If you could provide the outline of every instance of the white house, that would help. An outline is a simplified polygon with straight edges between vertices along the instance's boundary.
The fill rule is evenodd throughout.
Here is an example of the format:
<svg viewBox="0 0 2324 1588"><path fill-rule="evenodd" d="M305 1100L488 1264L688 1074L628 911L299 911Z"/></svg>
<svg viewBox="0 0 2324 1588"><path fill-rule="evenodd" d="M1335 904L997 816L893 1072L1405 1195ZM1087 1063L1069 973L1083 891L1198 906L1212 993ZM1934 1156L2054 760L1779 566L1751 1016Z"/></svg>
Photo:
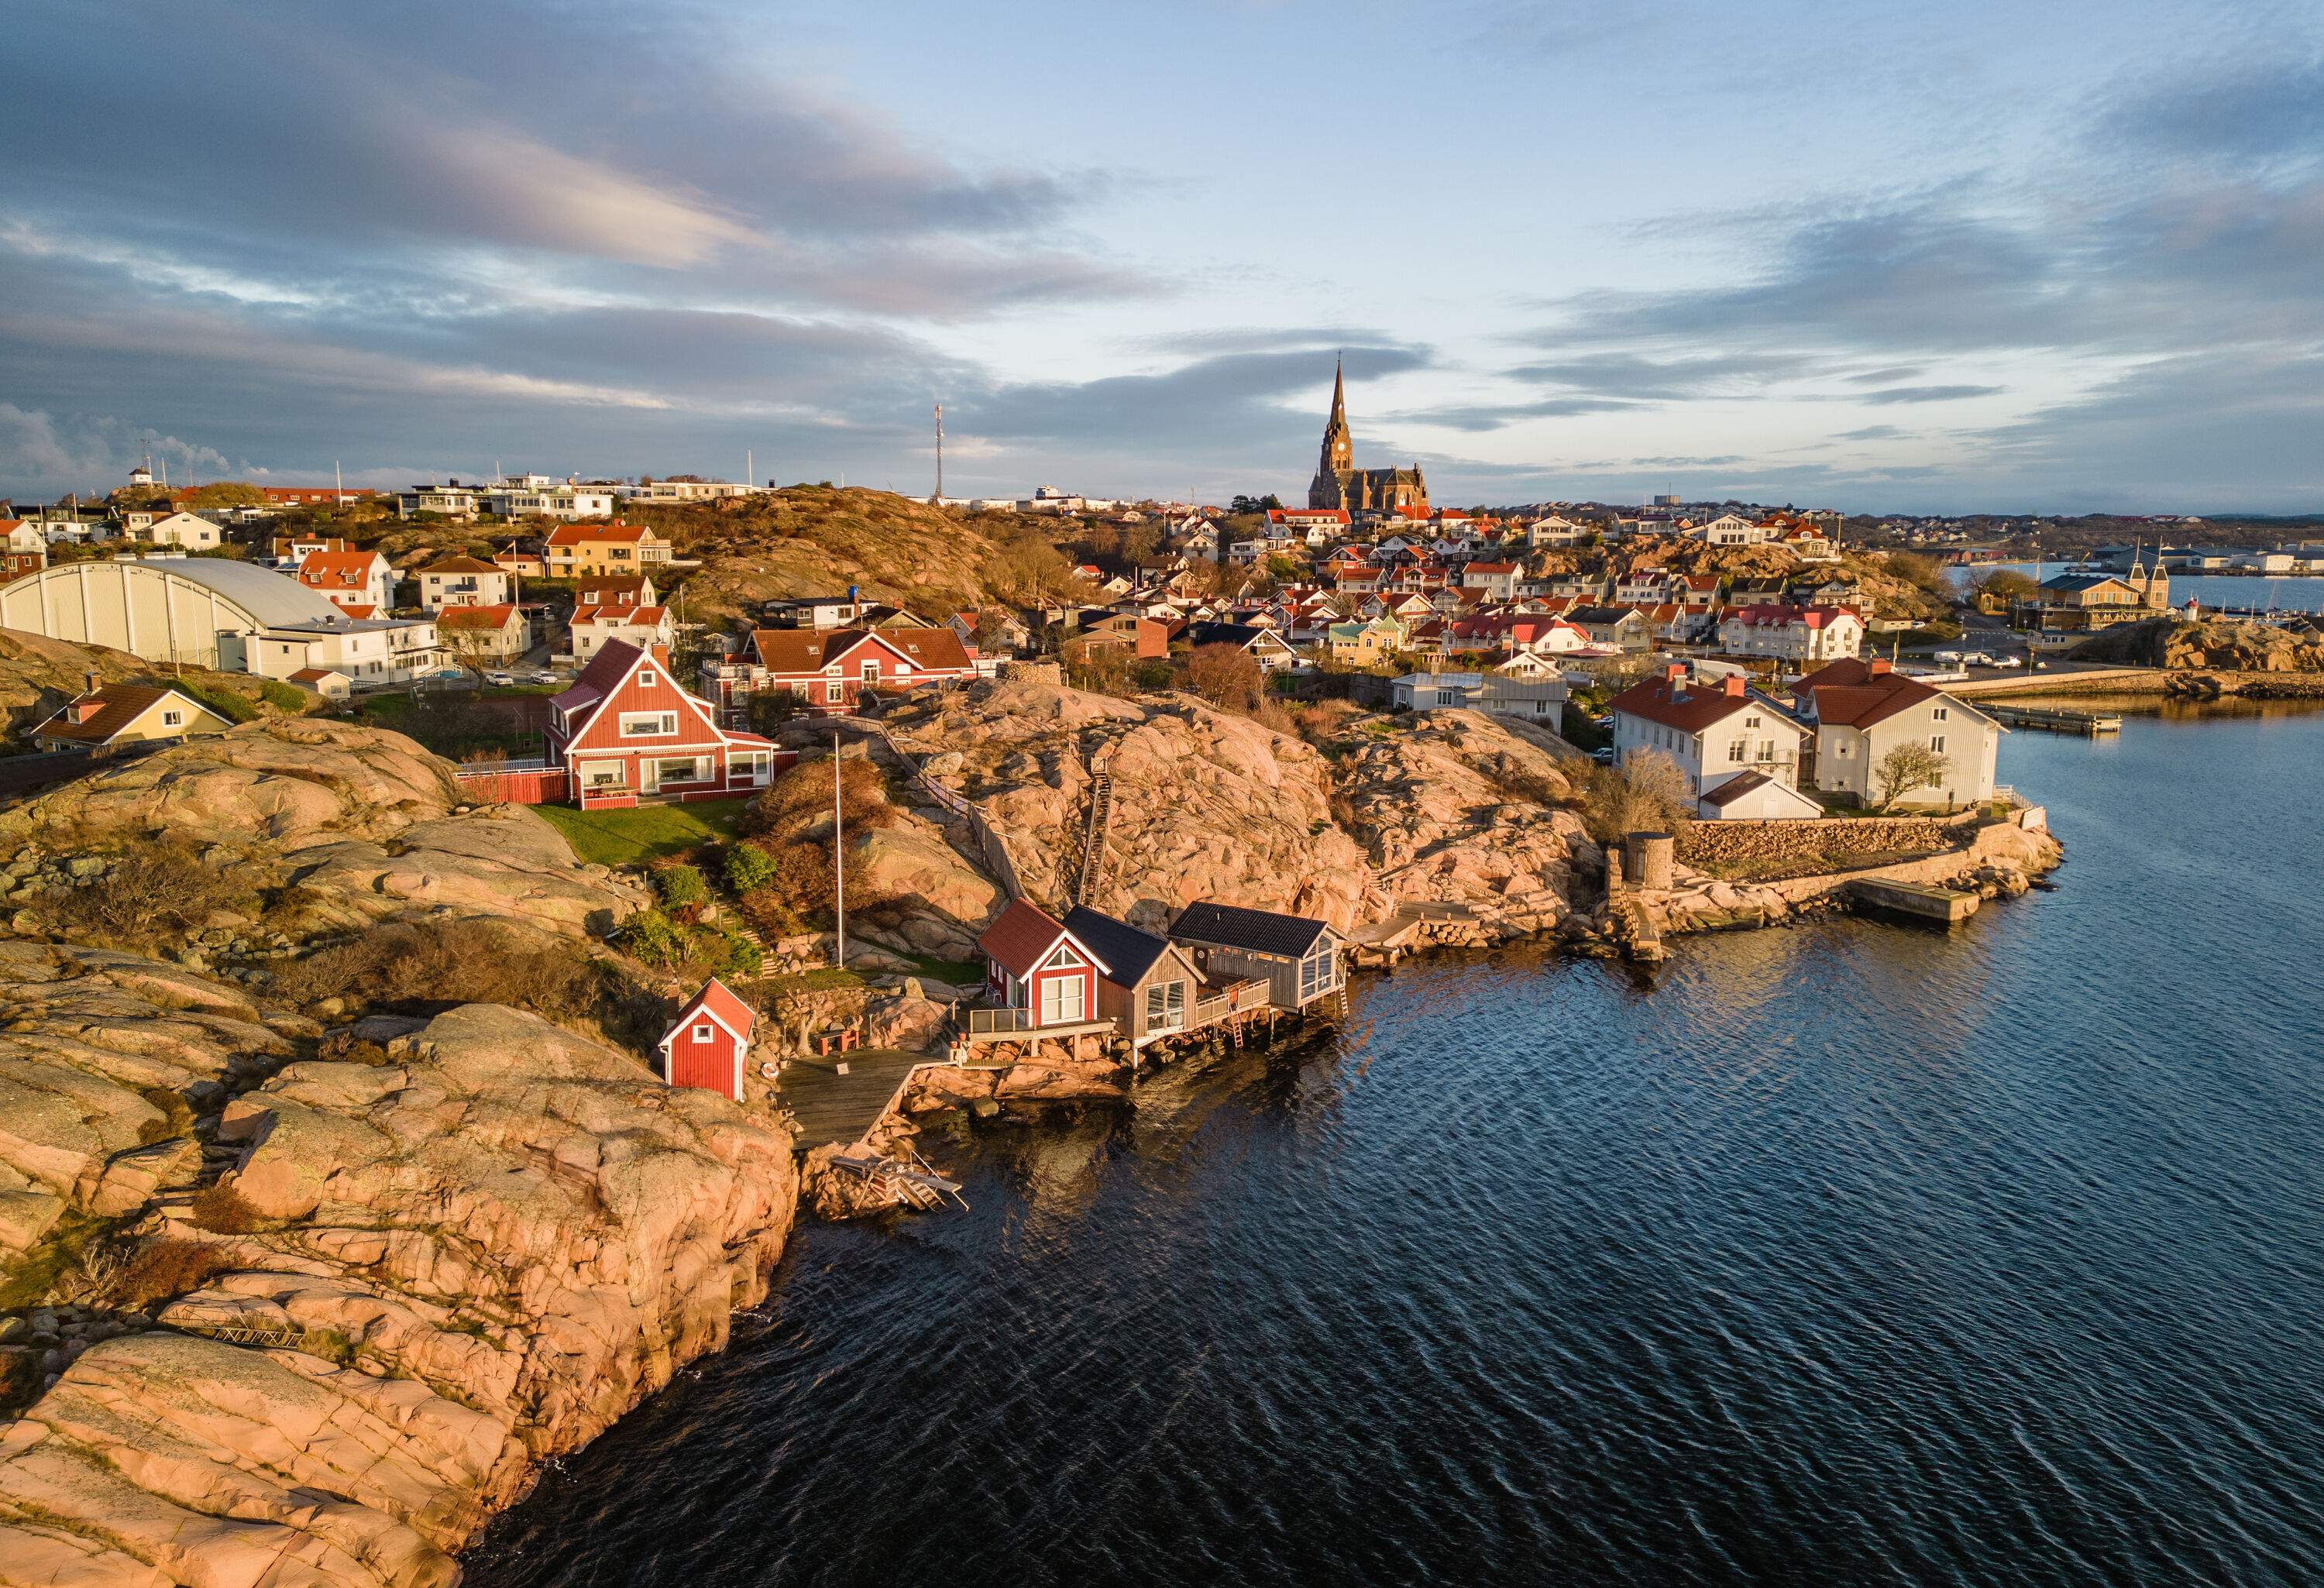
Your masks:
<svg viewBox="0 0 2324 1588"><path fill-rule="evenodd" d="M1742 546L1760 544L1773 539L1776 531L1772 526L1757 523L1732 513L1722 513L1685 531L1686 538L1710 545L1727 546Z"/></svg>
<svg viewBox="0 0 2324 1588"><path fill-rule="evenodd" d="M484 497L487 510L505 517L542 517L568 522L586 518L610 518L615 509L615 498L611 488L583 485L572 481L546 481L538 476L528 476L524 481L493 488Z"/></svg>
<svg viewBox="0 0 2324 1588"><path fill-rule="evenodd" d="M1707 821L1737 820L1796 819L1824 817L1827 813L1820 804L1798 790L1757 771L1748 771L1726 779L1697 798L1697 818Z"/></svg>
<svg viewBox="0 0 2324 1588"><path fill-rule="evenodd" d="M329 550L309 552L301 559L294 577L299 583L318 593L348 614L364 618L383 615L392 605L397 577L387 558L374 550Z"/></svg>
<svg viewBox="0 0 2324 1588"><path fill-rule="evenodd" d="M473 557L455 556L420 569L419 576L421 607L431 614L450 606L493 606L510 604L514 598L514 576L498 566Z"/></svg>
<svg viewBox="0 0 2324 1588"><path fill-rule="evenodd" d="M461 521L474 521L480 510L480 491L474 487L462 487L456 480L444 485L422 485L396 494L399 519L407 520L423 512Z"/></svg>
<svg viewBox="0 0 2324 1588"><path fill-rule="evenodd" d="M1759 656L1805 663L1819 663L1858 656L1864 634L1864 623L1851 608L1833 606L1794 607L1777 605L1754 605L1729 612L1718 626L1720 651L1729 655Z"/></svg>
<svg viewBox="0 0 2324 1588"><path fill-rule="evenodd" d="M1663 677L1642 682L1612 700L1613 745L1618 764L1650 751L1668 755L1686 778L1689 792L1700 796L1741 772L1755 771L1786 787L1796 787L1799 766L1810 733L1773 699L1749 689L1739 676L1690 683L1684 663L1672 663Z"/></svg>
<svg viewBox="0 0 2324 1588"><path fill-rule="evenodd" d="M1898 808L1953 808L1988 801L1994 794L1998 741L2006 729L1967 702L1892 670L1885 659L1838 660L1805 676L1793 688L1799 710L1814 726L1813 786L1825 791L1848 794L1865 806L1881 803L1880 762L1901 744L1923 744L1944 761L1944 771L1935 784L1905 791L1895 800Z"/></svg>
<svg viewBox="0 0 2324 1588"><path fill-rule="evenodd" d="M223 536L217 523L191 512L180 511L157 516L135 538L152 545L189 550L215 549L222 544Z"/></svg>

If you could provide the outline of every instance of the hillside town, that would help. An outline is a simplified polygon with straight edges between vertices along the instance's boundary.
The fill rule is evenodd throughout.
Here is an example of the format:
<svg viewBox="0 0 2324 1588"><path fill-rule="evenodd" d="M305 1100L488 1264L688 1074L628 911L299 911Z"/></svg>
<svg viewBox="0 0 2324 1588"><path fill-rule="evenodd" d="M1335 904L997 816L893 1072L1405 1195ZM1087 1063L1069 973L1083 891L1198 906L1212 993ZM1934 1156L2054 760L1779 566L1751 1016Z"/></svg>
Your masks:
<svg viewBox="0 0 2324 1588"><path fill-rule="evenodd" d="M730 1308L757 1297L798 1208L835 1218L961 1205L940 1146L995 1122L1122 1101L1156 1068L1319 1039L1356 1021L1365 975L1424 956L1521 944L1654 970L1694 934L1859 911L1937 931L2038 888L2062 857L2038 793L1998 780L2006 733L2106 731L2098 714L2020 704L2025 687L2294 693L2324 669L2312 620L2208 610L2186 551L2138 539L2052 574L1868 543L1840 512L1738 503L1442 507L1418 466L1364 466L1336 387L1305 503L1104 499L1044 486L1021 498L917 499L859 487L534 475L374 490L129 484L9 516L0 605L0 983L15 1005L0 1126L0 1412L57 1418L101 1392L126 1480L77 1489L80 1447L0 1452L0 1496L32 1494L82 1533L0 1513L0 1528L61 1573L130 1513L169 1517L172 1581L240 1546L139 1453L220 1433L174 1386L275 1362L239 1399L288 1469L328 1488L327 1441L287 1435L326 1362L333 1417L452 1510L340 1581L428 1583L545 1456L576 1447L725 1334ZM576 1296L464 1258L441 1302L412 1306L375 1269L447 1272L437 1244L516 1244L582 1285ZM339 1557L332 1529L241 1470L216 1477L289 1546ZM638 1212L622 1153L692 1166L666 1211ZM639 1290L595 1275L597 1252L665 1279ZM356 1363L420 1409L380 1404L343 1367Z"/></svg>

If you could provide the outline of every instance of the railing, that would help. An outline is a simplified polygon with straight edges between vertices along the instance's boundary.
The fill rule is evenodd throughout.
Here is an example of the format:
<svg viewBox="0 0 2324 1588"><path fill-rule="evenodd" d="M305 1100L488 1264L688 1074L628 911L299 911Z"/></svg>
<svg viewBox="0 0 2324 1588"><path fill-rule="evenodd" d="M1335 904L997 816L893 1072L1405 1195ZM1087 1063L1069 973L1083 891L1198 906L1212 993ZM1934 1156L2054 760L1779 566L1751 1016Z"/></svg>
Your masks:
<svg viewBox="0 0 2324 1588"><path fill-rule="evenodd" d="M970 1037L1022 1035L1063 1037L1113 1029L1114 1021L1107 1018L1092 1016L1079 1020L1042 1023L1034 1011L1010 1007L992 1009L970 1009L961 1012L965 1015L965 1030Z"/></svg>

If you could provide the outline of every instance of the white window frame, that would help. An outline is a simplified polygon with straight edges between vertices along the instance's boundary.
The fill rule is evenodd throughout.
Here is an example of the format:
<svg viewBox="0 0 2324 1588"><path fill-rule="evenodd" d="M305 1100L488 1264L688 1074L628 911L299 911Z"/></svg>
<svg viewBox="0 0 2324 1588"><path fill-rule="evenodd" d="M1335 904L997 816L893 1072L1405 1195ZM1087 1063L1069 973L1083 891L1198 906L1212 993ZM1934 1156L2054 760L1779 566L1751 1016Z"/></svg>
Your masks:
<svg viewBox="0 0 2324 1588"><path fill-rule="evenodd" d="M696 1024L693 1029L691 1039L697 1043L706 1043L714 1040L716 1029L713 1022L704 1021Z"/></svg>
<svg viewBox="0 0 2324 1588"><path fill-rule="evenodd" d="M678 713L668 709L644 712L622 712L619 720L619 735L623 738L669 736L678 734ZM639 726L634 725L650 718L653 726Z"/></svg>
<svg viewBox="0 0 2324 1588"><path fill-rule="evenodd" d="M1039 1024L1044 1027L1081 1022L1087 1018L1087 980L1080 974L1065 975L1048 975L1040 979L1040 1003Z"/></svg>

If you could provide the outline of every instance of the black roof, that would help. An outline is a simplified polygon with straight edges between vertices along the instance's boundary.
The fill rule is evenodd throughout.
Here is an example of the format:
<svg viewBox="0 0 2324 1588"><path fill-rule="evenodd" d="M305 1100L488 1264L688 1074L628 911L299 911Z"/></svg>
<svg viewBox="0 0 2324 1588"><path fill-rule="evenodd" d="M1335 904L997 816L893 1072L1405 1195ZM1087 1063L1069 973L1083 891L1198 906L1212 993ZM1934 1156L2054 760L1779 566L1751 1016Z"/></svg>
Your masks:
<svg viewBox="0 0 2324 1588"><path fill-rule="evenodd" d="M1187 640L1194 646L1216 643L1231 644L1240 648L1248 648L1264 635L1273 632L1250 625L1224 623L1204 623L1193 625L1188 632Z"/></svg>
<svg viewBox="0 0 2324 1588"><path fill-rule="evenodd" d="M1169 937L1294 958L1303 957L1329 928L1325 921L1237 907L1206 900L1189 904L1168 928Z"/></svg>
<svg viewBox="0 0 2324 1588"><path fill-rule="evenodd" d="M1565 614L1568 620L1578 625L1598 624L1604 625L1618 623L1633 615L1638 615L1635 608L1613 605L1591 605L1574 608Z"/></svg>
<svg viewBox="0 0 2324 1588"><path fill-rule="evenodd" d="M1065 916L1062 923L1067 931L1098 956L1108 966L1107 979L1120 986L1133 986L1168 948L1167 940L1084 907L1076 906Z"/></svg>

